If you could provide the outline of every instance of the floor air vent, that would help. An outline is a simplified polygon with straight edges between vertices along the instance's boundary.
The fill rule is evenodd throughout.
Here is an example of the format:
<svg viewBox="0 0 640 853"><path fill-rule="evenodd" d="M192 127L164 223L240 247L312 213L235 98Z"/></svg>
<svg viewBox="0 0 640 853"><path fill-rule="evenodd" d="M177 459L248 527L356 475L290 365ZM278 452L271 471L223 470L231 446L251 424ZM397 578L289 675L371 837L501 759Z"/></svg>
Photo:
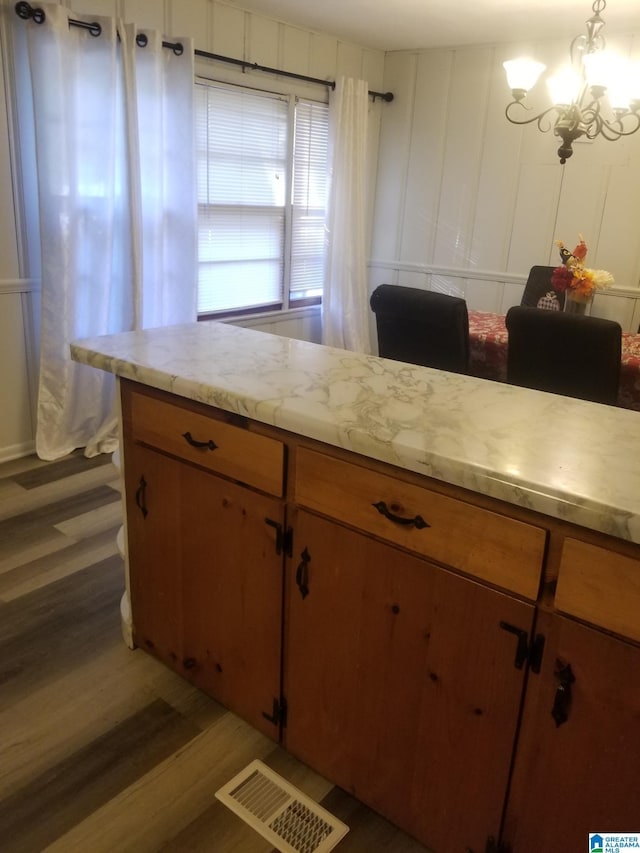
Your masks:
<svg viewBox="0 0 640 853"><path fill-rule="evenodd" d="M328 853L348 831L348 827L261 762L257 759L216 792L216 797L283 853Z"/></svg>

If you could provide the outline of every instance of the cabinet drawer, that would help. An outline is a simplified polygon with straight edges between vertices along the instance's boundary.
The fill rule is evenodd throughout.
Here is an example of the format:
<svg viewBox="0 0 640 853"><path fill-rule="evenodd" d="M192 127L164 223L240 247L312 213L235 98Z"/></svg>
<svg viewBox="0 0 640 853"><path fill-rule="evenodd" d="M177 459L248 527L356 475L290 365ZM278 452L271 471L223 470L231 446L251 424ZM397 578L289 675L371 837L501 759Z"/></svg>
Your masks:
<svg viewBox="0 0 640 853"><path fill-rule="evenodd" d="M640 641L640 561L575 539L566 538L564 542L555 596L555 606L557 610L634 640Z"/></svg>
<svg viewBox="0 0 640 853"><path fill-rule="evenodd" d="M185 406L157 399L142 393L127 389L123 396L123 418L133 440L139 441L278 497L283 495L284 467L284 445L278 441L223 422L191 410L186 402ZM191 441L205 446L194 446Z"/></svg>
<svg viewBox="0 0 640 853"><path fill-rule="evenodd" d="M391 477L302 447L297 456L295 483L295 499L298 504L358 528L366 532L533 600L537 598L546 542L546 531L530 525ZM381 502L396 520L386 517ZM418 523L402 523L414 518Z"/></svg>

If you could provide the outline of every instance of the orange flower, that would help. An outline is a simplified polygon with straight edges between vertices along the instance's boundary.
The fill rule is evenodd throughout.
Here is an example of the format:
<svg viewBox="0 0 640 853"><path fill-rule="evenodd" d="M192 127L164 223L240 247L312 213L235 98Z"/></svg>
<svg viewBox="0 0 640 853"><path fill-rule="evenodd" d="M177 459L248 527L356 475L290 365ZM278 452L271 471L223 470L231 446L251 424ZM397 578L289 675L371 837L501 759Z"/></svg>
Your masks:
<svg viewBox="0 0 640 853"><path fill-rule="evenodd" d="M573 267L573 278L570 287L573 297L578 301L587 301L592 295L595 288L595 284L591 270L580 267Z"/></svg>

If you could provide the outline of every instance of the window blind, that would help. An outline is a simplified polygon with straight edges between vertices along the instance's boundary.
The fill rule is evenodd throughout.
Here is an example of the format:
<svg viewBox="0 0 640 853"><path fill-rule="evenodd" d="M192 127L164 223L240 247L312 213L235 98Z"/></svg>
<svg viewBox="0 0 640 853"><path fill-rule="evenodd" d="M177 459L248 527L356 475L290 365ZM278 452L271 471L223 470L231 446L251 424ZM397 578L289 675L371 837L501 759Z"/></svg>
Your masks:
<svg viewBox="0 0 640 853"><path fill-rule="evenodd" d="M283 257L286 187L288 104L286 100L273 95L210 85L196 85L197 188L199 217L198 259L199 263L198 312L205 313L281 304L283 291Z"/></svg>
<svg viewBox="0 0 640 853"><path fill-rule="evenodd" d="M295 110L290 110L289 97L206 82L196 84L197 191L199 219L198 261L198 314L262 308L275 309L322 294L328 122L328 106L310 101L295 101ZM285 249L290 250L290 258L285 258Z"/></svg>
<svg viewBox="0 0 640 853"><path fill-rule="evenodd" d="M324 258L325 236L324 226L327 186L328 107L324 104L300 101L296 103L293 166L293 196L290 289L290 302L321 295L324 271Z"/></svg>

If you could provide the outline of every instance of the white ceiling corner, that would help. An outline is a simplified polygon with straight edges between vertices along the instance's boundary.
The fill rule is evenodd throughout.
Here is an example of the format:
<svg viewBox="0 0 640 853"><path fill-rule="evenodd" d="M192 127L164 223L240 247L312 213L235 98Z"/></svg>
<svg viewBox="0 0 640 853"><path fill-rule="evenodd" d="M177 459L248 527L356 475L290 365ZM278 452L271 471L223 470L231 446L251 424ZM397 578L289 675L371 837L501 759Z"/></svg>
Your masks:
<svg viewBox="0 0 640 853"><path fill-rule="evenodd" d="M584 31L584 22L593 14L590 0L230 0L233 4L245 9L310 30L327 33L358 45L384 51L528 41L534 42L564 36L571 37ZM605 36L640 30L640 0L610 0L602 16L606 23Z"/></svg>

